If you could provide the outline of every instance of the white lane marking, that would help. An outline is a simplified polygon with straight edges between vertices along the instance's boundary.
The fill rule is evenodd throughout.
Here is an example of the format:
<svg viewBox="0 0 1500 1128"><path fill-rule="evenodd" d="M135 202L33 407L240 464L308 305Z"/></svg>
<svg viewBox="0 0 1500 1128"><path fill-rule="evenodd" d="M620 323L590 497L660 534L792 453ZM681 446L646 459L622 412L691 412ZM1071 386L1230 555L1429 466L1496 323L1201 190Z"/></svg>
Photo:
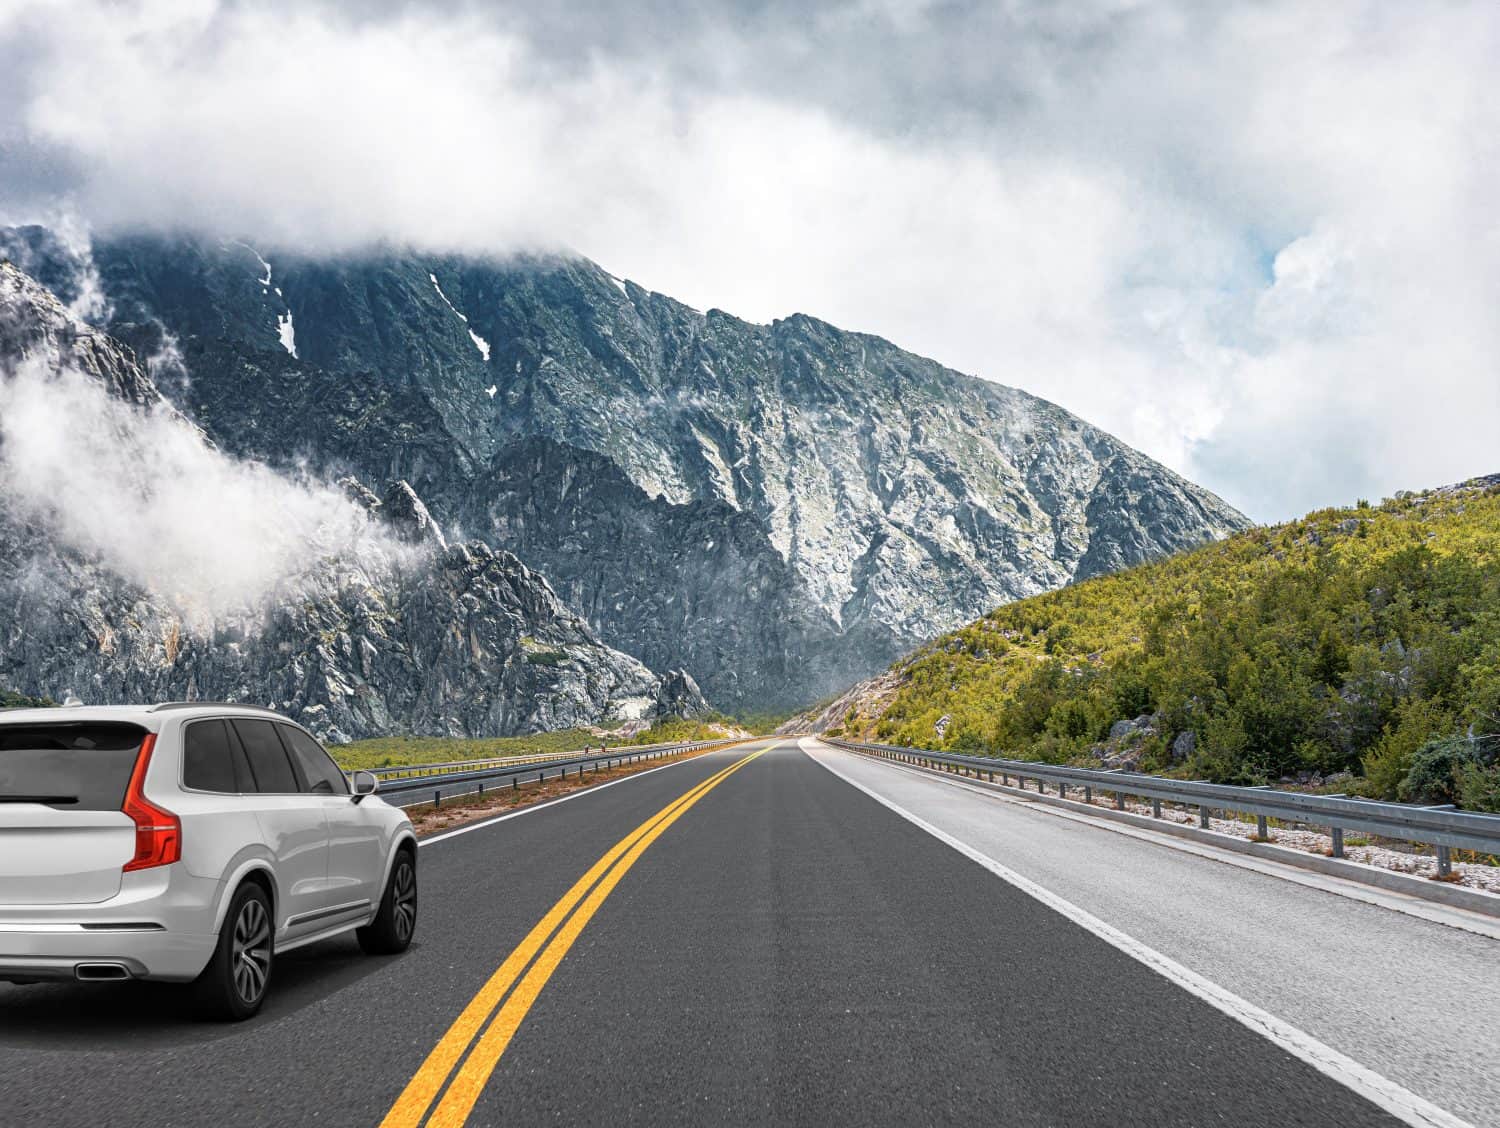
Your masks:
<svg viewBox="0 0 1500 1128"><path fill-rule="evenodd" d="M634 781L654 773L688 763L693 760L678 760L671 763L648 769L623 778L595 785L546 802L528 805L518 810L491 818L476 821L457 828L418 840L419 848L492 826L505 821L552 807L571 800L598 793L613 786Z"/></svg>
<svg viewBox="0 0 1500 1128"><path fill-rule="evenodd" d="M1304 1032L1126 934L951 835L842 772L820 756L809 755L812 761L948 846L1197 997L1406 1124L1432 1128L1468 1128L1472 1126L1388 1078L1364 1066ZM806 754L819 742L804 737L798 744Z"/></svg>
<svg viewBox="0 0 1500 1128"><path fill-rule="evenodd" d="M860 756L880 768L907 774L935 785L953 788L997 802L1027 814L1060 819L1130 838L1149 845L1233 867L1402 914L1437 925L1500 940L1500 920L1444 903L1419 899L1417 895L1398 890L1358 883L1354 878L1295 867L1294 862L1235 852L1214 842L1178 837L1156 828L1099 817L1090 808L1073 809L1036 801L1035 796L998 785L984 785L965 777L931 771L915 765Z"/></svg>

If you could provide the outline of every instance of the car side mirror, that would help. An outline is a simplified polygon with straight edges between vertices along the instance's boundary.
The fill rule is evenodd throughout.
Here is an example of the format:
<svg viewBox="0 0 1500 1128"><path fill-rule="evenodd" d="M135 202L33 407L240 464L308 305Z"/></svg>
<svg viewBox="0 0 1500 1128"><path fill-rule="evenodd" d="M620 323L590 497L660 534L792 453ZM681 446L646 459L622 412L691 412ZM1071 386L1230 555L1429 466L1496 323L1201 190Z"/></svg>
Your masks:
<svg viewBox="0 0 1500 1128"><path fill-rule="evenodd" d="M367 796L374 794L378 790L379 784L378 777L366 770L359 770L352 773L351 777L352 797L354 803L358 804Z"/></svg>

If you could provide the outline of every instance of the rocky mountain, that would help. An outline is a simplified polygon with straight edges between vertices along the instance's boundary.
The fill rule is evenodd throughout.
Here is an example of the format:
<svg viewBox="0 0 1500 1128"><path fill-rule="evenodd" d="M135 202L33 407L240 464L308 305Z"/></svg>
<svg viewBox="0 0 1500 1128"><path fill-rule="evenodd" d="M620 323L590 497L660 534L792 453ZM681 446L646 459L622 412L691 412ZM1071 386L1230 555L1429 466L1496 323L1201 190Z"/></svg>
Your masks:
<svg viewBox="0 0 1500 1128"><path fill-rule="evenodd" d="M546 581L511 554L478 540L449 544L409 483L393 481L382 499L354 477L341 483L356 521L369 523L355 550L315 555L280 585L272 599L203 620L186 613L165 579L134 583L111 566L110 554L73 544L64 510L87 499L59 497L40 509L20 503L14 489L0 496L0 685L59 699L69 690L96 702L183 699L252 700L281 708L332 740L401 731L451 735L499 735L700 712L707 708L692 679L680 670L660 679L639 661L602 645L582 619L563 605ZM170 415L175 426L188 430L127 347L73 317L53 295L12 265L0 263L0 373L7 384L26 379L61 396L70 372L130 409L105 417L120 427L149 426L149 412ZM78 444L115 443L128 456L131 436L94 434L80 421ZM216 514L206 505L191 535L215 536Z"/></svg>
<svg viewBox="0 0 1500 1128"><path fill-rule="evenodd" d="M225 450L280 466L310 466L325 474L410 482L441 528L509 549L545 575L602 639L654 667L685 666L719 708L771 708L803 704L869 674L913 646L996 605L1228 534L1247 522L1225 503L1059 408L1028 394L960 374L880 340L799 315L764 325L690 308L575 257L472 258L389 249L327 259L230 240L135 235L99 241L85 258L33 227L6 233L0 245L69 302L94 300L110 333L136 348L173 402Z"/></svg>

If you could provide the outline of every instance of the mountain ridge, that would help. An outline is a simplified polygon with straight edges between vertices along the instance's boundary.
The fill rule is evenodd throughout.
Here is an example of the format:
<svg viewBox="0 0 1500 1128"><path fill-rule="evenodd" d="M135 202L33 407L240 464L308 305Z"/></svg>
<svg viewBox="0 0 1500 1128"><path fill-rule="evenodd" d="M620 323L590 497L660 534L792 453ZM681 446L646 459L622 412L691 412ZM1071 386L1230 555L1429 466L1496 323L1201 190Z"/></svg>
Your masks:
<svg viewBox="0 0 1500 1128"><path fill-rule="evenodd" d="M31 696L61 698L69 691L103 702L208 698L253 701L284 710L332 741L402 732L457 736L495 736L705 712L707 707L691 678L677 670L661 678L635 659L604 646L541 577L511 554L477 540L448 544L407 482L393 481L383 500L354 478L340 482L357 541L305 546L301 564L281 578L263 605L247 594L244 605L197 618L178 605L176 583L194 581L191 571L169 570L183 544L147 546L163 555L159 568L147 556L144 575L133 579L111 562L108 545L74 544L64 510L78 502L77 484L48 478L46 495L12 489L0 502L0 682ZM161 439L163 417L191 458L170 468L187 471L236 466L163 400L129 348L73 318L54 295L9 263L0 263L0 374L8 398L26 381L37 396L105 396L105 410L83 421L101 426L76 436L115 451L130 494L149 506L168 487L142 449ZM224 519L203 496L184 537L220 536ZM13 485L25 469L8 460L5 470Z"/></svg>
<svg viewBox="0 0 1500 1128"><path fill-rule="evenodd" d="M95 242L88 268L112 308L107 325L155 364L172 400L226 450L283 467L307 463L326 475L410 481L440 525L499 544L524 526L519 545L608 643L636 656L688 667L717 706L734 709L796 706L845 685L940 631L1002 602L1223 535L1248 523L1226 504L1069 413L1027 393L965 376L868 334L849 333L802 313L759 326L714 309L703 313L617 278L587 260L559 255L481 259L389 248L329 260L192 237L129 236ZM611 573L570 549L579 527L544 516L503 467L524 460L535 441L552 442L553 495L602 457L620 471L608 493L634 554L614 553ZM33 228L0 239L65 294L78 264ZM782 579L757 599L736 598L722 558L687 546L737 544L734 567ZM753 631L725 632L728 618L787 625L764 654ZM663 591L700 610L662 633Z"/></svg>

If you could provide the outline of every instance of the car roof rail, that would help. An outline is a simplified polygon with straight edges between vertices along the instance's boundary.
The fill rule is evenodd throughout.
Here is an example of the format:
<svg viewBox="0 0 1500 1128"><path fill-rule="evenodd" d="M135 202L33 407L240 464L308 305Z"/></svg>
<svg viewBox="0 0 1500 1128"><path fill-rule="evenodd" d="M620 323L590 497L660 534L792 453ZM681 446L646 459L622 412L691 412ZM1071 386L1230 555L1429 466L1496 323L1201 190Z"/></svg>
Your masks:
<svg viewBox="0 0 1500 1128"><path fill-rule="evenodd" d="M276 710L269 707L250 703L215 701L179 701L162 703L153 706L148 710L152 713L171 710L198 708L230 708L245 709L276 714Z"/></svg>

